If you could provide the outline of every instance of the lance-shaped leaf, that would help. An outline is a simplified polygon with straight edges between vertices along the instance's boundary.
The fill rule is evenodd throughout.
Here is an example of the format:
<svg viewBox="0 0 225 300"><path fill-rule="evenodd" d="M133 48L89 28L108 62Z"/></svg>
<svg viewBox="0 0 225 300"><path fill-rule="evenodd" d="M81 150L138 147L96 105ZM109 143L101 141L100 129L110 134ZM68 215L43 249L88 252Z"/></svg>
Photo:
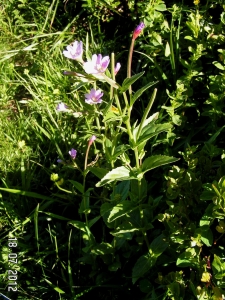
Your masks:
<svg viewBox="0 0 225 300"><path fill-rule="evenodd" d="M143 92L149 88L157 83L157 81L155 82L150 82L146 85L140 89L136 92L135 93L132 97L130 105L133 105L136 100L143 94Z"/></svg>
<svg viewBox="0 0 225 300"><path fill-rule="evenodd" d="M158 118L159 112L157 112L155 113L144 121L142 130L147 127L148 124L153 123L151 124L152 128L155 124L154 123ZM140 123L139 125L135 127L135 125L133 131L133 135L135 142L137 139L137 134L139 130L140 127Z"/></svg>
<svg viewBox="0 0 225 300"><path fill-rule="evenodd" d="M96 184L96 187L99 187L114 181L122 181L126 180L135 179L134 174L130 168L125 166L121 166L121 167L116 168L111 171L104 176L101 180L101 181Z"/></svg>
<svg viewBox="0 0 225 300"><path fill-rule="evenodd" d="M121 92L123 92L127 91L132 84L142 76L145 72L141 72L139 73L134 75L130 78L126 78L123 82L122 87L120 89Z"/></svg>
<svg viewBox="0 0 225 300"><path fill-rule="evenodd" d="M144 161L141 167L142 171L143 174L148 171L161 166L164 165L178 161L180 159L170 156L159 155L156 155L149 157L146 159Z"/></svg>
<svg viewBox="0 0 225 300"><path fill-rule="evenodd" d="M129 233L136 231L140 231L140 228L135 228L133 224L128 222L124 223L123 223L114 230L115 231L110 232L111 235L122 238L126 238L128 232Z"/></svg>
<svg viewBox="0 0 225 300"><path fill-rule="evenodd" d="M147 272L148 272L151 267L155 264L157 259L166 249L168 245L163 235L160 235L151 242L149 249L149 253L145 255L142 255L137 261L132 271L132 280L133 284L141 277Z"/></svg>
<svg viewBox="0 0 225 300"><path fill-rule="evenodd" d="M122 201L122 202L113 207L113 208L110 213L108 218L108 222L112 222L118 218L132 211L138 207L132 202L130 201Z"/></svg>
<svg viewBox="0 0 225 300"><path fill-rule="evenodd" d="M162 132L167 131L169 131L173 126L173 125L169 123L159 124L153 124L149 123L146 127L143 128L141 133L137 141L135 146L138 146L144 142L157 135Z"/></svg>
<svg viewBox="0 0 225 300"><path fill-rule="evenodd" d="M91 174L92 173L100 179L101 179L107 174L107 170L102 168L94 167L93 166L90 170Z"/></svg>

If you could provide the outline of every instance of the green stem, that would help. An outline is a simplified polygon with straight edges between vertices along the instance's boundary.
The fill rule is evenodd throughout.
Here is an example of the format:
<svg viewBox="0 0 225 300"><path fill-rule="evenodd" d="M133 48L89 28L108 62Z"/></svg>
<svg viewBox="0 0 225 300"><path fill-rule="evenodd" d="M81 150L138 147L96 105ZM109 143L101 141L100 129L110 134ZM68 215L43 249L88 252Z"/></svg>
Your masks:
<svg viewBox="0 0 225 300"><path fill-rule="evenodd" d="M114 73L115 69L114 71L115 61L115 57L114 53L111 53L111 72L112 78L115 82L115 71ZM110 101L113 97L113 87L111 84L110 89Z"/></svg>
<svg viewBox="0 0 225 300"><path fill-rule="evenodd" d="M131 44L130 46L128 58L127 71L127 78L131 78L131 71L132 57L133 53L134 45L135 40L132 38ZM129 94L131 98L132 92L132 88L130 85L129 90Z"/></svg>
<svg viewBox="0 0 225 300"><path fill-rule="evenodd" d="M127 92L123 92L123 95L125 103L127 110L129 107L129 105L126 93Z"/></svg>
<svg viewBox="0 0 225 300"><path fill-rule="evenodd" d="M96 119L96 122L99 134L101 134L101 128L99 118L97 115L95 119ZM96 105L95 107L94 110L95 108L95 113L98 114L98 111Z"/></svg>
<svg viewBox="0 0 225 300"><path fill-rule="evenodd" d="M117 92L115 89L115 94L114 94L117 107L121 116L122 116L122 111L120 103Z"/></svg>
<svg viewBox="0 0 225 300"><path fill-rule="evenodd" d="M83 183L83 195L84 207L86 211L87 207L86 202L85 190L85 186L86 172L85 172L87 168L87 164L88 156L90 148L90 144L88 142L88 145L85 157L84 168ZM85 213L85 218L87 227L88 225L88 220L86 212Z"/></svg>

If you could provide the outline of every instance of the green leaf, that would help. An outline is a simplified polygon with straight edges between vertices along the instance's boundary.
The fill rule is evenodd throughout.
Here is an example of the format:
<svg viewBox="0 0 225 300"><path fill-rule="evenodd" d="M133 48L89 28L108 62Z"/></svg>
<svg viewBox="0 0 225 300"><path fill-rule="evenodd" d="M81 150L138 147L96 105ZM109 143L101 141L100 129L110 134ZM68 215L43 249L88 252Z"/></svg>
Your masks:
<svg viewBox="0 0 225 300"><path fill-rule="evenodd" d="M160 124L156 124L152 125L151 123L142 129L142 130L139 137L137 142L136 142L135 146L139 146L142 143L148 140L162 132L167 131L169 131L173 126L173 125L169 123Z"/></svg>
<svg viewBox="0 0 225 300"><path fill-rule="evenodd" d="M155 10L160 11L166 11L167 10L166 6L162 0L162 2L160 1L159 3L154 6Z"/></svg>
<svg viewBox="0 0 225 300"><path fill-rule="evenodd" d="M70 224L77 228L78 229L79 229L84 232L86 232L86 224L80 221L71 221L67 223Z"/></svg>
<svg viewBox="0 0 225 300"><path fill-rule="evenodd" d="M202 217L202 218L199 223L200 227L205 226L210 226L210 225L213 221L214 219L212 215L213 215L214 205L213 203L210 203L206 209L203 216Z"/></svg>
<svg viewBox="0 0 225 300"><path fill-rule="evenodd" d="M90 172L94 174L94 175L100 179L102 179L108 172L107 170L102 168L92 167L90 170Z"/></svg>
<svg viewBox="0 0 225 300"><path fill-rule="evenodd" d="M131 179L135 179L135 178L131 169L127 167L123 166L116 168L112 170L104 176L101 180L101 181L96 184L96 187L100 187L111 182L116 181L122 181Z"/></svg>
<svg viewBox="0 0 225 300"><path fill-rule="evenodd" d="M204 244L209 247L212 246L213 242L213 234L210 228L209 229L207 225L206 227L207 228L206 230L202 230L201 233L201 239Z"/></svg>
<svg viewBox="0 0 225 300"><path fill-rule="evenodd" d="M144 121L142 129L143 132L143 129L147 127L148 124L153 123L151 124L153 128L153 126L155 122L158 118L159 112L157 112L155 113ZM134 128L133 131L133 135L135 142L136 140L138 131L139 131L140 124Z"/></svg>
<svg viewBox="0 0 225 300"><path fill-rule="evenodd" d="M54 218L62 220L66 220L66 221L70 220L70 219L56 214L48 212L43 211L39 211L39 213L43 213L51 217L52 218Z"/></svg>
<svg viewBox="0 0 225 300"><path fill-rule="evenodd" d="M128 145L123 145L125 144L121 145L120 145L116 147L114 153L112 157L112 160L114 160L120 155L124 153L129 149L130 149L130 146Z"/></svg>
<svg viewBox="0 0 225 300"><path fill-rule="evenodd" d="M154 156L149 157L146 159L144 161L141 167L142 172L144 173L148 171L161 166L164 165L178 161L179 159L169 156L158 155L154 155Z"/></svg>
<svg viewBox="0 0 225 300"><path fill-rule="evenodd" d="M114 197L118 195L120 196L120 201L126 200L127 197L129 192L130 186L130 181L124 181L118 184L117 185L113 194Z"/></svg>
<svg viewBox="0 0 225 300"><path fill-rule="evenodd" d="M116 82L107 76L103 73L101 73L101 75L107 83L109 83L112 87L117 88L115 89L121 88ZM94 75L96 74L92 74L92 76L96 77L98 80L99 79L97 74L96 76Z"/></svg>
<svg viewBox="0 0 225 300"><path fill-rule="evenodd" d="M153 257L148 254L144 255L142 255L137 261L134 266L133 270L132 271L132 282L133 284L141 277L147 272L148 272L150 268L154 265L157 259L158 258Z"/></svg>
<svg viewBox="0 0 225 300"><path fill-rule="evenodd" d="M45 200L48 200L52 201L53 199L53 198L33 192L26 191L14 189L4 188L0 188L0 190L15 194L17 194L29 197Z"/></svg>
<svg viewBox="0 0 225 300"><path fill-rule="evenodd" d="M148 272L151 267L155 264L158 257L165 251L168 246L168 242L164 241L164 237L165 236L161 235L156 238L153 241L150 245L149 252L148 254L144 255L141 256L137 261L132 271L132 280L133 284L141 277L147 272Z"/></svg>
<svg viewBox="0 0 225 300"><path fill-rule="evenodd" d="M98 216L94 218L88 222L89 228L90 228L102 217Z"/></svg>
<svg viewBox="0 0 225 300"><path fill-rule="evenodd" d="M220 63L216 61L213 62L213 63L217 68L221 70L225 70L225 67Z"/></svg>
<svg viewBox="0 0 225 300"><path fill-rule="evenodd" d="M217 132L213 134L209 140L206 142L212 144L214 142L221 132L225 127L225 125L221 127Z"/></svg>
<svg viewBox="0 0 225 300"><path fill-rule="evenodd" d="M197 255L194 248L188 248L186 251L179 255L176 265L179 267L198 267L199 265L198 258L196 257Z"/></svg>
<svg viewBox="0 0 225 300"><path fill-rule="evenodd" d="M174 297L170 299L181 299L180 296L180 284L177 282L173 282L168 285L168 289L171 293L173 295L170 295Z"/></svg>
<svg viewBox="0 0 225 300"><path fill-rule="evenodd" d="M156 82L150 82L136 92L135 93L132 97L130 105L132 106L137 99L141 96L143 92L158 82L158 81Z"/></svg>
<svg viewBox="0 0 225 300"><path fill-rule="evenodd" d="M113 207L113 208L110 213L108 218L108 222L112 222L118 218L132 211L138 207L134 206L134 203L130 201L122 201L122 202Z"/></svg>
<svg viewBox="0 0 225 300"><path fill-rule="evenodd" d="M154 239L150 245L150 251L151 255L155 257L156 258L160 256L166 249L168 247L168 243L165 240L165 238L162 234L160 235L156 238Z"/></svg>
<svg viewBox="0 0 225 300"><path fill-rule="evenodd" d="M114 249L111 244L103 242L100 244L98 244L92 247L91 252L92 254L99 255L113 254L114 250Z"/></svg>
<svg viewBox="0 0 225 300"><path fill-rule="evenodd" d="M225 262L223 262L221 258L215 254L214 255L214 259L212 263L212 267L213 273L216 279L223 279L221 278L225 277Z"/></svg>
<svg viewBox="0 0 225 300"><path fill-rule="evenodd" d="M177 115L173 115L172 117L172 121L175 125L180 126L182 124L182 120L181 116Z"/></svg>
<svg viewBox="0 0 225 300"><path fill-rule="evenodd" d="M103 121L106 122L110 122L114 121L122 119L121 118L121 116L119 116L113 112L111 111L109 111L105 114L104 115Z"/></svg>
<svg viewBox="0 0 225 300"><path fill-rule="evenodd" d="M133 224L127 222L125 223L124 223L119 226L114 230L116 231L110 232L111 235L122 238L126 237L126 233L128 233L140 230L140 228L135 228Z"/></svg>
<svg viewBox="0 0 225 300"><path fill-rule="evenodd" d="M213 189L212 188L212 184L206 183L208 184L204 184L203 186L204 190L201 194L200 196L200 200L206 201L204 200L212 200L213 198L214 196L215 198L215 193Z"/></svg>
<svg viewBox="0 0 225 300"><path fill-rule="evenodd" d="M61 294L62 294L66 293L58 287L51 283L49 280L45 279L46 282L57 292Z"/></svg>
<svg viewBox="0 0 225 300"><path fill-rule="evenodd" d="M144 74L146 72L141 72L139 73L134 75L130 78L126 78L123 82L122 87L120 89L121 92L124 92L129 89L130 86Z"/></svg>
<svg viewBox="0 0 225 300"><path fill-rule="evenodd" d="M113 207L113 204L111 203L106 203L108 202L104 203L101 205L100 212L101 216L104 216L106 214L110 215L109 214Z"/></svg>
<svg viewBox="0 0 225 300"><path fill-rule="evenodd" d="M72 184L75 188L76 189L77 189L82 195L84 190L83 189L83 185L76 181L72 180L67 180L72 183Z"/></svg>

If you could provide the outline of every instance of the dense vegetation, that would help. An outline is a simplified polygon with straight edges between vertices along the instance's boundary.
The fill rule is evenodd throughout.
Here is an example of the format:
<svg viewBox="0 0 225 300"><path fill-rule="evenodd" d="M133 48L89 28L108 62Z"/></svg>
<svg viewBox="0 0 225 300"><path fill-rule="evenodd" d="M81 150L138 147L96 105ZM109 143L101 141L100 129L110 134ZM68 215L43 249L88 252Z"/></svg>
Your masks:
<svg viewBox="0 0 225 300"><path fill-rule="evenodd" d="M142 299L187 300L194 299L223 300L225 294L225 140L223 136L225 125L225 5L223 0L166 1L158 0L117 0L70 0L66 1L2 0L0 7L0 102L1 109L0 130L0 250L0 293L12 299L59 299L63 300L84 299Z"/></svg>

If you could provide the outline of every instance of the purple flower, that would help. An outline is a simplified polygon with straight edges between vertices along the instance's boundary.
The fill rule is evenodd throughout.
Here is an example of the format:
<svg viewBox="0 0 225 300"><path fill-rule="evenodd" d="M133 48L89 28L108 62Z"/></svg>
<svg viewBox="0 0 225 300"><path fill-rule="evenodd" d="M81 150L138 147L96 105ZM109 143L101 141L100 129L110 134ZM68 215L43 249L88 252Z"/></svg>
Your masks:
<svg viewBox="0 0 225 300"><path fill-rule="evenodd" d="M120 69L121 68L121 64L119 63L117 63L114 69L114 74L116 75Z"/></svg>
<svg viewBox="0 0 225 300"><path fill-rule="evenodd" d="M69 152L68 152L72 159L75 159L77 154L77 151L76 150L72 148Z"/></svg>
<svg viewBox="0 0 225 300"><path fill-rule="evenodd" d="M63 163L63 160L59 159L58 158L57 163Z"/></svg>
<svg viewBox="0 0 225 300"><path fill-rule="evenodd" d="M143 29L144 29L145 25L142 21L135 29L133 34L133 38L134 40L139 36Z"/></svg>
<svg viewBox="0 0 225 300"><path fill-rule="evenodd" d="M94 135L90 138L89 143L90 146L96 139L96 136Z"/></svg>
<svg viewBox="0 0 225 300"><path fill-rule="evenodd" d="M83 44L82 42L74 41L75 42L65 48L68 50L64 50L63 53L65 57L76 60L82 62L83 62L82 56L83 54Z"/></svg>
<svg viewBox="0 0 225 300"><path fill-rule="evenodd" d="M85 62L83 66L86 73L89 74L93 74L104 73L106 70L109 64L110 60L109 56L106 56L102 58L102 56L101 54L95 55L97 54L94 54L91 61Z"/></svg>
<svg viewBox="0 0 225 300"><path fill-rule="evenodd" d="M102 102L101 96L102 98L103 94L101 91L102 90L98 90L92 89L91 90L89 94L85 94L85 102L89 104L97 104Z"/></svg>
<svg viewBox="0 0 225 300"><path fill-rule="evenodd" d="M67 112L68 110L68 106L66 105L62 102L58 104L56 110L59 112Z"/></svg>

